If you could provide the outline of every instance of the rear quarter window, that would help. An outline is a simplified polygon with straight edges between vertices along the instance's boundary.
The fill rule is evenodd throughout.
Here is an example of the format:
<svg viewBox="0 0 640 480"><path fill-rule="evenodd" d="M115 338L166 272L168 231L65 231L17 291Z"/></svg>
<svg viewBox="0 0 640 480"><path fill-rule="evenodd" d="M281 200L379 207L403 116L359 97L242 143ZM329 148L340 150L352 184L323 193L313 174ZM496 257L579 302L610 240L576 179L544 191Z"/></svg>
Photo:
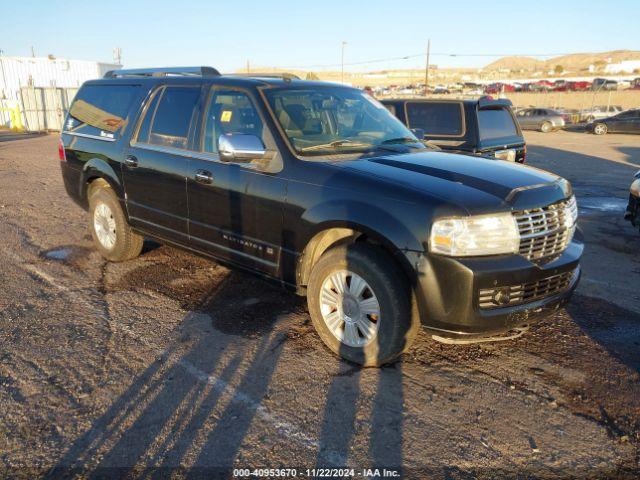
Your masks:
<svg viewBox="0 0 640 480"><path fill-rule="evenodd" d="M126 126L128 113L136 93L137 87L132 85L86 85L79 90L70 108L64 129L66 133L75 133L96 136L109 139L118 138Z"/></svg>
<svg viewBox="0 0 640 480"><path fill-rule="evenodd" d="M490 140L515 136L519 136L517 128L513 118L508 110L503 108L497 109L486 109L478 111L478 117L480 137L481 140Z"/></svg>
<svg viewBox="0 0 640 480"><path fill-rule="evenodd" d="M419 128L424 130L426 136L462 136L464 133L463 108L461 103L454 103L408 102L406 105L407 121L409 128Z"/></svg>

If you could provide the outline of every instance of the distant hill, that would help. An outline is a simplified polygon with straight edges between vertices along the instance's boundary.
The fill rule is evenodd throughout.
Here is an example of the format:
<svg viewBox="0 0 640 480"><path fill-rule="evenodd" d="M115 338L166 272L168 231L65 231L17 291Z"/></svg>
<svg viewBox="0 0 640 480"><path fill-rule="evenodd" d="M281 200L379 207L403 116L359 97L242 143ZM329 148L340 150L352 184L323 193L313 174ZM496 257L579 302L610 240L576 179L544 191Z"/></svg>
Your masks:
<svg viewBox="0 0 640 480"><path fill-rule="evenodd" d="M537 58L522 56L507 56L499 59L484 67L484 70L493 71L507 69L513 71L523 70L528 71L534 71L545 67L545 61L536 59Z"/></svg>
<svg viewBox="0 0 640 480"><path fill-rule="evenodd" d="M616 63L629 60L640 60L640 51L622 50L597 53L581 53L559 56L544 60L523 56L510 56L501 58L487 65L484 69L489 71L502 70L507 69L513 71L536 71L552 69L557 65L561 65L565 71L571 71L576 72L582 70L588 69L590 65L603 66L609 63Z"/></svg>

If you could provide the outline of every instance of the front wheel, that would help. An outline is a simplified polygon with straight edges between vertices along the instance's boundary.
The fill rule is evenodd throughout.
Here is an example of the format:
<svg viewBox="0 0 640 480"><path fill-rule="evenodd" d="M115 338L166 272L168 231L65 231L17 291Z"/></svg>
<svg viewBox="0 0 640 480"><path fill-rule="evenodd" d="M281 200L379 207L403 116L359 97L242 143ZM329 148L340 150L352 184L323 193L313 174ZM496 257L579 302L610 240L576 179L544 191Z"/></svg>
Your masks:
<svg viewBox="0 0 640 480"><path fill-rule="evenodd" d="M367 244L355 244L332 249L325 253L311 271L307 293L307 298L312 321L321 339L333 352L350 361L366 366L379 366L392 361L408 349L418 332L419 321L412 307L412 293L408 282L383 250Z"/></svg>
<svg viewBox="0 0 640 480"><path fill-rule="evenodd" d="M599 135L603 135L607 133L607 125L602 123L597 123L593 128L593 130L594 134Z"/></svg>
<svg viewBox="0 0 640 480"><path fill-rule="evenodd" d="M552 131L553 127L553 125L549 122L544 122L541 126L541 131L544 133L548 133Z"/></svg>

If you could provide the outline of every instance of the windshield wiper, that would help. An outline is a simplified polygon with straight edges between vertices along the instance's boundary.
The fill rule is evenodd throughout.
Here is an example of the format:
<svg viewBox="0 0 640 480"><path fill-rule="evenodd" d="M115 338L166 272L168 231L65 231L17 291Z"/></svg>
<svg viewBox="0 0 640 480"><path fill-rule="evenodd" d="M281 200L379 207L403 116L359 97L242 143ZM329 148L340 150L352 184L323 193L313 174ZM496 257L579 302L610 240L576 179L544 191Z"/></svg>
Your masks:
<svg viewBox="0 0 640 480"><path fill-rule="evenodd" d="M337 140L335 141L324 144L315 145L307 147L302 148L298 151L303 152L322 150L331 148L335 149L342 146L346 146L350 148L366 148L374 145L370 143L363 143L355 142L348 140Z"/></svg>
<svg viewBox="0 0 640 480"><path fill-rule="evenodd" d="M397 144L416 143L420 143L420 141L415 138L409 137L399 137L395 138L392 138L381 142L381 145Z"/></svg>

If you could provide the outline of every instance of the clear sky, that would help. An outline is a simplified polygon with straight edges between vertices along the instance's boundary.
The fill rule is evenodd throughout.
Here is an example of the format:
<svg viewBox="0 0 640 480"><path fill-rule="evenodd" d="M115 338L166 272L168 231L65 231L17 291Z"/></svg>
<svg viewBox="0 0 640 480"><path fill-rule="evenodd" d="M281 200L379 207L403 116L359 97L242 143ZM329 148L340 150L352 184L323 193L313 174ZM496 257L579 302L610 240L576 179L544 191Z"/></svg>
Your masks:
<svg viewBox="0 0 640 480"><path fill-rule="evenodd" d="M546 55L620 49L640 49L640 0L599 1L587 0L482 1L348 0L303 1L253 0L217 1L162 0L150 1L28 1L0 0L0 50L11 56L29 56L33 47L37 56L53 55L67 58L112 61L112 48L121 47L125 67L210 65L227 72L243 67L249 59L252 66L305 67L339 69L342 41L346 41L345 62L349 70L422 67L424 56L395 61L386 59L422 54L426 48L427 38L431 38L432 63L443 67L460 66L481 67L501 55L521 54ZM385 61L355 65L348 64L377 59Z"/></svg>

